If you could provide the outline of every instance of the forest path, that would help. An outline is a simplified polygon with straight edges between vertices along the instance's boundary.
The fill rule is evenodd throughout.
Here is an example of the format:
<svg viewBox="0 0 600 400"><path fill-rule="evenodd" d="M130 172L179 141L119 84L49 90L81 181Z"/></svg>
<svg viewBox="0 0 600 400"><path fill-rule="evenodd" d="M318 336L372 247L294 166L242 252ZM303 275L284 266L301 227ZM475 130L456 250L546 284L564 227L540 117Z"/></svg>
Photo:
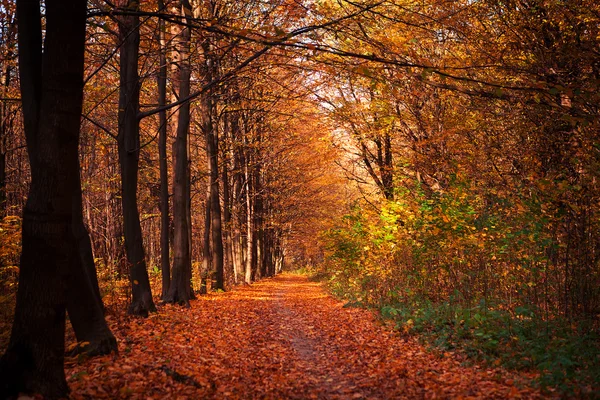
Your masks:
<svg viewBox="0 0 600 400"><path fill-rule="evenodd" d="M529 388L520 388L514 382L518 379L505 371L475 367L462 367L459 360L451 354L437 356L428 352L414 340L401 338L390 329L378 323L372 312L362 309L344 308L342 303L328 296L320 285L298 275L284 274L230 292L205 295L192 302L191 310L169 305L159 307L159 312L146 319L118 316L109 317L109 322L119 342L120 354L67 363L66 372L74 399L100 398L179 399L223 398L242 399L331 399L464 398L537 398L540 394Z"/></svg>

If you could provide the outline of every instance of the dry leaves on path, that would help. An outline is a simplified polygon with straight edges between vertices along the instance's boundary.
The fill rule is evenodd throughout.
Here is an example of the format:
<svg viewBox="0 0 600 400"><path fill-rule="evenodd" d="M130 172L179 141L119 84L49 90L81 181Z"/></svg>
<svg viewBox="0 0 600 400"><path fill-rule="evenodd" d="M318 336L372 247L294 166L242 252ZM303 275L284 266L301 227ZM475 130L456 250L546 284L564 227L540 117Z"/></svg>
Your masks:
<svg viewBox="0 0 600 400"><path fill-rule="evenodd" d="M540 394L533 389L514 382L527 382L500 370L461 366L459 360L450 354L442 357L431 354L415 341L400 338L394 332L378 323L372 312L363 309L343 308L343 304L327 295L319 284L298 275L285 274L225 293L210 294L192 302L191 310L169 305L158 308L160 312L146 319L124 317L108 320L119 341L119 355L110 355L80 362L72 360L66 368L73 399L105 398L174 399L220 398L243 399L346 399L443 398L540 398Z"/></svg>

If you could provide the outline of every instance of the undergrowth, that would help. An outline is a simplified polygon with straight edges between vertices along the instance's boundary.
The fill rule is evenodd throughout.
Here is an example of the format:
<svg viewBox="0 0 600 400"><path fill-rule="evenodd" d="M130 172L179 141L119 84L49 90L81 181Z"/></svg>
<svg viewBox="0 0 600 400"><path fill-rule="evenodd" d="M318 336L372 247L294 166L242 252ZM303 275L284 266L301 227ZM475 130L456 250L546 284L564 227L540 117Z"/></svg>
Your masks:
<svg viewBox="0 0 600 400"><path fill-rule="evenodd" d="M406 335L414 336L434 350L455 351L465 355L468 360L487 363L492 366L501 366L510 370L538 371L537 382L542 389L555 388L565 397L600 398L600 336L593 322L581 321L577 323L561 320L544 321L535 308L519 307L515 313L481 302L470 308L448 302L436 304L424 299L415 299L411 302L389 304L377 307L364 301L361 294L341 291L334 278L327 278L322 272L314 273L313 278L327 283L332 293L337 297L347 301L346 306L357 307L377 308L382 319L394 322L396 330Z"/></svg>
<svg viewBox="0 0 600 400"><path fill-rule="evenodd" d="M568 209L558 200L569 189L556 183L556 196L545 198L519 193L497 193L457 177L443 193L426 193L416 183L412 190L399 191L394 201L383 201L377 207L356 205L335 226L321 236L326 251L324 262L316 269L333 294L348 301L348 305L364 306L380 310L383 317L394 321L398 329L406 334L417 335L435 348L460 351L472 359L515 370L539 371L539 383L542 388L553 387L566 396L600 397L600 293L597 282L600 278L598 263L589 256L596 253L595 233L600 222L596 214L579 224L579 231L574 231L574 221L581 217L577 208Z"/></svg>
<svg viewBox="0 0 600 400"><path fill-rule="evenodd" d="M593 395L595 388L600 388L600 336L587 322L572 323L564 320L545 321L537 316L535 310L525 307L518 308L515 314L481 303L469 308L448 303L436 304L423 300L408 304L385 305L380 309L382 317L395 321L397 329L405 333L418 335L430 345L443 350L457 350L463 352L472 359L515 370L539 370L538 382L543 388L554 387L560 390L563 395Z"/></svg>

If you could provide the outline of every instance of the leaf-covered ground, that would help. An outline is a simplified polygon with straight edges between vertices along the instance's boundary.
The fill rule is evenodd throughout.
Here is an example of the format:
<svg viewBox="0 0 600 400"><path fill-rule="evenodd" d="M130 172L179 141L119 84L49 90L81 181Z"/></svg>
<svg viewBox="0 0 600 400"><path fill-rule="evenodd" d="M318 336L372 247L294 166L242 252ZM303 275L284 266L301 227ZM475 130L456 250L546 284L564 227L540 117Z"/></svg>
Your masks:
<svg viewBox="0 0 600 400"><path fill-rule="evenodd" d="M344 308L342 303L328 296L318 283L311 282L299 275L285 274L230 292L205 295L192 302L191 310L169 305L159 307L159 312L146 319L112 316L109 321L119 342L119 354L87 360L69 360L66 372L74 399L102 398L179 399L215 398L310 399L472 398L539 398L541 394L527 386L527 379L499 370L476 367L463 367L459 358L453 354L433 355L412 339L403 338L378 322L372 312L362 309Z"/></svg>

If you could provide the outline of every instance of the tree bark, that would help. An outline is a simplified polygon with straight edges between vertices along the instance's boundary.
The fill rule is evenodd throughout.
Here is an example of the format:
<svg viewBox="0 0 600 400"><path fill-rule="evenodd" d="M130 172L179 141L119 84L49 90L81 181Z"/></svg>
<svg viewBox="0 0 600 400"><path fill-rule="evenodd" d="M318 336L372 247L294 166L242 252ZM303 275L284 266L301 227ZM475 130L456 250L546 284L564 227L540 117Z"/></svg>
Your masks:
<svg viewBox="0 0 600 400"><path fill-rule="evenodd" d="M6 202L7 198L6 193L6 157L7 151L6 147L7 135L9 130L7 122L6 113L7 107L4 103L0 112L0 218L1 218L7 215L6 210Z"/></svg>
<svg viewBox="0 0 600 400"><path fill-rule="evenodd" d="M174 253L171 284L166 301L172 303L176 303L188 306L192 295L189 279L191 275L191 260L187 211L186 209L188 193L189 178L188 169L188 141L190 118L190 105L188 101L179 108L175 150L176 156L175 161L173 191L173 211L174 235L173 247ZM179 98L186 98L190 92L190 63L189 59L191 32L188 26L181 28L179 47L180 56L179 89ZM186 0L181 0L182 15L188 18L192 16L191 4Z"/></svg>
<svg viewBox="0 0 600 400"><path fill-rule="evenodd" d="M212 258L213 267L216 271L216 289L224 290L224 256L222 236L222 226L220 202L219 189L218 150L218 139L213 129L207 136L207 150L210 161L210 181L211 185L210 192L211 221L212 243L213 247Z"/></svg>
<svg viewBox="0 0 600 400"><path fill-rule="evenodd" d="M3 10L5 21L5 29L2 35L3 46L5 51L0 57L3 59L0 63L0 68L2 68L2 90L0 95L3 99L0 109L0 218L7 215L7 201L6 182L7 176L6 172L7 162L7 140L9 135L14 135L13 128L17 107L9 105L7 98L9 97L9 90L12 84L12 77L15 67L11 65L11 61L14 57L16 49L16 9L5 6Z"/></svg>
<svg viewBox="0 0 600 400"><path fill-rule="evenodd" d="M219 168L218 165L218 137L215 124L215 117L214 90L209 90L201 97L202 109L202 127L205 139L207 156L209 167L209 188L211 227L212 257L212 267L216 272L216 289L224 290L224 257L222 231L222 218L220 202ZM213 49L209 39L207 38L203 41L202 46L204 57L204 81L207 83L212 81L215 77L217 69L214 58Z"/></svg>
<svg viewBox="0 0 600 400"><path fill-rule="evenodd" d="M161 215L160 236L161 258L160 262L162 274L162 299L166 299L169 290L171 277L169 253L170 248L169 235L169 204L168 181L167 148L167 111L163 110L159 112L159 143L158 141L159 153L160 187L160 209ZM165 33L165 21L159 18L159 43L160 47L159 54L159 73L157 78L158 90L158 106L160 107L166 104L167 91L166 87L167 81L167 63ZM160 0L158 2L159 11L162 11L164 7L164 2Z"/></svg>
<svg viewBox="0 0 600 400"><path fill-rule="evenodd" d="M251 177L249 169L249 165L250 159L247 153L243 160L245 179L245 195L246 217L246 233L247 237L246 242L246 258L244 280L246 284L250 284L252 280L253 265L255 264L255 256L253 250L255 248L254 241L253 217L252 219L253 211L251 185Z"/></svg>
<svg viewBox="0 0 600 400"><path fill-rule="evenodd" d="M223 150L223 165L221 175L221 179L223 186L223 222L225 227L224 232L224 263L225 281L227 285L237 281L237 276L233 262L233 252L231 224L232 217L231 214L231 205L227 153L226 149ZM224 124L224 139L227 140L228 132L230 128L229 123L229 118L226 118Z"/></svg>
<svg viewBox="0 0 600 400"><path fill-rule="evenodd" d="M128 310L129 314L145 316L150 312L157 311L153 302L146 266L145 256L137 202L137 190L140 146L138 112L139 114L139 99L140 83L138 74L139 34L139 17L134 15L119 17L119 29L121 45L120 54L120 80L118 144L121 175L124 237L132 290L132 300ZM137 11L138 3L132 0L123 0L119 3L127 10Z"/></svg>
<svg viewBox="0 0 600 400"><path fill-rule="evenodd" d="M211 209L210 202L211 198L210 185L210 178L207 187L205 207L205 219L203 241L203 258L201 276L206 279L212 279L211 267L212 265L212 258L210 242L211 240ZM210 161L207 164L209 171L210 169Z"/></svg>
<svg viewBox="0 0 600 400"><path fill-rule="evenodd" d="M262 189L261 170L260 163L257 163L253 170L252 177L254 189L254 204L253 211L255 244L254 242L255 249L252 249L255 253L256 266L254 266L255 272L255 279L259 279L267 275L265 259L265 250L264 225L263 187ZM257 142L261 143L261 137L259 133L257 136Z"/></svg>
<svg viewBox="0 0 600 400"><path fill-rule="evenodd" d="M81 343L88 343L84 346L77 346L75 353L85 353L90 356L107 354L113 351L118 352L116 340L106 323L104 316L104 307L100 293L89 234L83 222L82 203L82 194L80 181L78 179L72 205L73 213L72 231L74 236L78 256L74 260L74 267L68 283L67 302L67 311L77 339ZM78 160L77 170L79 170L79 158Z"/></svg>
<svg viewBox="0 0 600 400"><path fill-rule="evenodd" d="M1 218L7 215L6 210L6 202L7 198L6 191L6 162L7 148L6 144L9 133L12 134L12 119L9 115L9 106L5 100L0 107L0 218ZM6 97L7 92L10 84L10 80L11 70L10 66L6 66L5 70L2 94L2 97Z"/></svg>
<svg viewBox="0 0 600 400"><path fill-rule="evenodd" d="M243 241L241 229L243 225L242 215L243 203L241 205L243 189L243 177L241 156L241 150L239 145L234 145L233 149L234 167L233 188L232 211L235 220L233 230L233 261L236 279L236 285L242 279L244 279L244 272ZM237 143L233 138L239 139L240 135L238 115L236 115L232 129L232 142Z"/></svg>

